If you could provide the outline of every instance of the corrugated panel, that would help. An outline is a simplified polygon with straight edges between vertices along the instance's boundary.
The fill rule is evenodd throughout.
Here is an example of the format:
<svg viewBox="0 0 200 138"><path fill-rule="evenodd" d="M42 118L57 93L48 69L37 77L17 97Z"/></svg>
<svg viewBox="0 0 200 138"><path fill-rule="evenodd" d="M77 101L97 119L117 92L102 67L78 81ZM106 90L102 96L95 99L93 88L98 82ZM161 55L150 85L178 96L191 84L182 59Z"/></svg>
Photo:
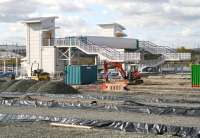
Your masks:
<svg viewBox="0 0 200 138"><path fill-rule="evenodd" d="M197 65L192 65L192 87L200 87L200 65L199 64Z"/></svg>
<svg viewBox="0 0 200 138"><path fill-rule="evenodd" d="M120 49L120 48L129 49L138 49L138 40L136 39L125 38L115 37L111 37L95 36L87 36L87 40L97 45L102 46L108 46L108 47Z"/></svg>
<svg viewBox="0 0 200 138"><path fill-rule="evenodd" d="M86 84L95 83L97 80L97 66L86 66L74 65L70 65L66 67L65 72L65 84L77 85Z"/></svg>
<svg viewBox="0 0 200 138"><path fill-rule="evenodd" d="M81 69L81 78L82 84L86 84L95 83L97 80L97 66L82 66Z"/></svg>
<svg viewBox="0 0 200 138"><path fill-rule="evenodd" d="M65 84L80 84L81 83L80 74L80 66L67 66L65 70Z"/></svg>

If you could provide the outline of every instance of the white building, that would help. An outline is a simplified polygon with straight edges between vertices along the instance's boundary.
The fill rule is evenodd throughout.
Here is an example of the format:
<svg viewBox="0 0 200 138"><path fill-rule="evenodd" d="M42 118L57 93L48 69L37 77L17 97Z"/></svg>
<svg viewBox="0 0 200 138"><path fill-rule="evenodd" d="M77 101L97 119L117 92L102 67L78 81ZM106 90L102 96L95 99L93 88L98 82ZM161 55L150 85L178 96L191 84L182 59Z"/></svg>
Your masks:
<svg viewBox="0 0 200 138"><path fill-rule="evenodd" d="M111 24L99 24L99 25L103 30L104 28L103 35L103 36L107 36L114 37L112 36L119 37L123 37L128 36L122 31L127 29L123 26L117 23L113 23Z"/></svg>
<svg viewBox="0 0 200 138"><path fill-rule="evenodd" d="M93 64L101 64L104 60L120 62L132 64L138 64L141 70L147 67L151 67L158 66L166 61L174 61L191 60L191 53L176 53L175 50L171 49L167 47L163 47L159 46L147 41L140 41L136 39L125 38L123 37L127 35L122 31L126 28L116 23L110 24L102 24L98 25L103 29L102 31L106 34L103 36L72 36L61 38L56 38L55 33L55 19L58 17L42 17L40 18L35 18L24 21L23 23L25 23L27 28L26 41L26 61L24 65L29 76L32 70L39 68L42 69L46 72L48 72L53 75L64 71L65 66L69 64L79 64L84 60L88 61L90 59L94 60ZM156 59L149 60L144 58L146 54L158 55ZM87 64L87 62L84 63Z"/></svg>
<svg viewBox="0 0 200 138"><path fill-rule="evenodd" d="M24 21L23 23L25 23L27 28L26 41L26 64L25 64L27 71L29 77L31 73L31 70L29 69L33 68L33 70L38 68L43 69L48 72L52 74L54 74L56 70L56 66L55 62L56 58L55 53L56 55L56 48L53 46L47 46L48 40L55 38L55 19L58 17L45 17L41 18L35 18ZM44 46L45 44L45 48Z"/></svg>

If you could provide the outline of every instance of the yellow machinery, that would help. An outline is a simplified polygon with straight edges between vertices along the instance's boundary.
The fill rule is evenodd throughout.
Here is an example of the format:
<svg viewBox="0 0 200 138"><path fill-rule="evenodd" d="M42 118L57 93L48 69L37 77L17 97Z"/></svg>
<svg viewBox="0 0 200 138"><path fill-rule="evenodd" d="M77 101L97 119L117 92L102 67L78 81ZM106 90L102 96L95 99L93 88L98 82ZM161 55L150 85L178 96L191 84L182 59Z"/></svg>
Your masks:
<svg viewBox="0 0 200 138"><path fill-rule="evenodd" d="M35 69L32 73L31 78L32 80L41 81L49 81L50 79L50 74L46 72L44 72L40 69L36 70Z"/></svg>
<svg viewBox="0 0 200 138"><path fill-rule="evenodd" d="M37 69L37 70L32 71L33 64L32 63L31 70L31 78L32 80L41 81L49 81L50 79L50 74L46 72L42 72L44 71L41 69ZM39 68L39 64L38 63L38 68Z"/></svg>

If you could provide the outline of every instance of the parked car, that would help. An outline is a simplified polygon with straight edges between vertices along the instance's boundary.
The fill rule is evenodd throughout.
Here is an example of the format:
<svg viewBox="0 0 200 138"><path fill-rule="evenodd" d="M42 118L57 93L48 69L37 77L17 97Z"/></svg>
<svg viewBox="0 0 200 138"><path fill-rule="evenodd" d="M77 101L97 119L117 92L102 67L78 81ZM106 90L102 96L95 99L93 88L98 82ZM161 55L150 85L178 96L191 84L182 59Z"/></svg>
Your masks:
<svg viewBox="0 0 200 138"><path fill-rule="evenodd" d="M108 74L108 78L111 79L119 79L122 77L118 74L120 73L114 69L109 69ZM100 71L102 72L98 73L98 79L103 79L106 74L104 74L104 71Z"/></svg>
<svg viewBox="0 0 200 138"><path fill-rule="evenodd" d="M0 73L0 78L8 77L12 77L14 75L15 77L15 73L13 72L6 72L4 73Z"/></svg>

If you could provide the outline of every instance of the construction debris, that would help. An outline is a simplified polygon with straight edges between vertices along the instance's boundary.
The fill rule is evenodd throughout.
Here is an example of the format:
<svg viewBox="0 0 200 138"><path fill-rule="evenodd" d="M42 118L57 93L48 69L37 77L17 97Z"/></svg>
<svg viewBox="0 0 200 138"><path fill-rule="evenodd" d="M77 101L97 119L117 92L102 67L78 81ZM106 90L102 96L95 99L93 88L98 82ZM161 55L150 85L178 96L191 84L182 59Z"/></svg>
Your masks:
<svg viewBox="0 0 200 138"><path fill-rule="evenodd" d="M92 127L88 126L75 125L71 124L67 124L55 123L50 123L51 126L60 127L66 127L75 128L88 129L92 129Z"/></svg>

